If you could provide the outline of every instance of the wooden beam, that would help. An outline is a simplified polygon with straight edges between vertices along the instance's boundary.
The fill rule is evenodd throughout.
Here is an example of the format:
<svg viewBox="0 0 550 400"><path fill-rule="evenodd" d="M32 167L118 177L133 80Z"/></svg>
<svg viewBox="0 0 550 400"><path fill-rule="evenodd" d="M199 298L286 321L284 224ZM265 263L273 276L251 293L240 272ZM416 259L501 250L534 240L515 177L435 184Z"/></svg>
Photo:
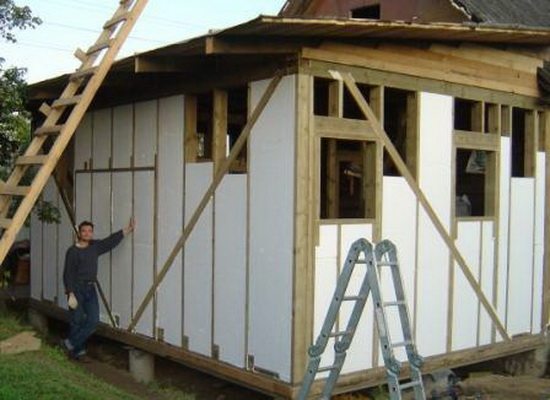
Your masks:
<svg viewBox="0 0 550 400"><path fill-rule="evenodd" d="M331 219L338 218L339 210L339 192L338 181L339 175L337 155L337 139L327 139L328 150L326 161L327 170L326 181L326 193L327 201L326 206L327 217ZM343 116L344 94L343 82L339 81L330 81L328 89L328 115L332 122L339 121ZM318 125L319 121L322 125L323 121L316 117L314 131L316 135L322 134L323 128ZM338 128L333 131L333 134L339 131Z"/></svg>
<svg viewBox="0 0 550 400"><path fill-rule="evenodd" d="M525 177L534 177L536 174L536 157L538 145L538 125L537 121L538 117L538 112L534 110L527 110L525 114L524 151L524 163Z"/></svg>
<svg viewBox="0 0 550 400"><path fill-rule="evenodd" d="M415 179L417 178L418 174L419 144L420 137L419 128L420 111L419 102L419 96L418 92L412 92L407 94L406 139L406 162L409 169Z"/></svg>
<svg viewBox="0 0 550 400"><path fill-rule="evenodd" d="M377 140L377 136L371 126L367 121L341 118L319 116L315 116L314 119L315 132L316 136L321 137L350 140Z"/></svg>
<svg viewBox="0 0 550 400"><path fill-rule="evenodd" d="M329 57L322 60L312 60L301 67L303 72L322 78L331 78L329 71L335 69L345 72L353 73L356 78L357 82L372 85L384 85L406 90L430 92L472 100L482 100L494 103L506 104L523 108L535 108L539 107L538 97L527 96L505 91L501 88L489 89L467 85L463 83L447 82L427 77L413 77L402 72L387 71L374 68L349 64L343 64Z"/></svg>
<svg viewBox="0 0 550 400"><path fill-rule="evenodd" d="M545 111L545 129L546 133L545 138L545 198L544 202L545 206L544 225L544 261L543 284L543 297L542 316L541 321L544 326L550 325L550 110Z"/></svg>
<svg viewBox="0 0 550 400"><path fill-rule="evenodd" d="M212 156L214 164L214 170L216 170L222 166L227 154L228 112L228 95L226 91L215 89L213 92L213 108L212 129L213 141Z"/></svg>
<svg viewBox="0 0 550 400"><path fill-rule="evenodd" d="M185 112L184 119L185 139L184 137L185 163L190 163L197 162L198 152L197 120L198 116L197 96L192 95L185 95L184 100L185 104L184 105Z"/></svg>
<svg viewBox="0 0 550 400"><path fill-rule="evenodd" d="M500 137L496 135L485 134L480 132L473 132L467 131L455 130L453 134L453 141L456 147L464 149L480 150L493 151L498 151L500 147Z"/></svg>
<svg viewBox="0 0 550 400"><path fill-rule="evenodd" d="M371 123L392 158L398 169L411 188L436 229L460 267L465 277L476 294L501 336L507 340L511 340L510 339L494 308L483 292L471 270L451 237L423 192L409 170L385 131L361 93L352 75L348 74L341 74L337 71L333 71L333 77L336 79L342 79L365 116Z"/></svg>
<svg viewBox="0 0 550 400"><path fill-rule="evenodd" d="M204 210L207 206L220 183L222 179L227 173L231 165L237 158L240 152L246 143L254 125L257 121L282 78L282 74L280 73L273 78L253 112L250 118L228 156L220 167L215 173L213 180L196 209L189 220L176 244L170 253L167 259L159 271L152 285L146 294L128 327L128 331L133 331L136 325L141 318L146 308L156 292L158 287L168 272L178 254L192 232Z"/></svg>
<svg viewBox="0 0 550 400"><path fill-rule="evenodd" d="M308 347L312 344L314 319L313 311L314 303L314 247L318 229L315 222L318 205L314 188L317 169L315 153L316 146L312 131L313 99L313 78L305 74L298 74L296 85L296 116L297 120L295 138L295 175L294 228L293 309L292 320L291 383L296 384L302 381L306 369Z"/></svg>
<svg viewBox="0 0 550 400"><path fill-rule="evenodd" d="M134 60L134 71L136 74L141 73L178 73L182 71L182 65L178 61L173 58L158 58L146 56L136 56Z"/></svg>

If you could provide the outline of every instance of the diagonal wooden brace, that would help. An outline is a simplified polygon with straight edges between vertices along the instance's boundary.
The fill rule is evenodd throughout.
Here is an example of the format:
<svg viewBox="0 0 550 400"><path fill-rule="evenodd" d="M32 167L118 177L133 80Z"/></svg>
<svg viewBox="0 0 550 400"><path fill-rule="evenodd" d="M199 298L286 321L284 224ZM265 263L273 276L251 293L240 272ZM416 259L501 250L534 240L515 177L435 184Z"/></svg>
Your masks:
<svg viewBox="0 0 550 400"><path fill-rule="evenodd" d="M505 340L511 340L508 335L493 306L484 294L482 289L477 282L465 260L425 195L387 134L371 108L360 91L353 77L350 73L341 73L337 71L329 71L334 79L343 81L360 109L372 126L372 127L393 160L397 168L415 194L417 198L441 237L443 239L467 280L485 309L499 333Z"/></svg>
<svg viewBox="0 0 550 400"><path fill-rule="evenodd" d="M280 71L271 81L253 112L251 116L233 147L229 155L215 172L214 178L186 226L185 226L182 234L169 255L137 310L128 328L128 331L133 331L153 297L156 291L168 272L178 254L184 246L186 242L222 180L229 170L232 164L236 159L247 142L253 128L279 84L282 78L282 74Z"/></svg>

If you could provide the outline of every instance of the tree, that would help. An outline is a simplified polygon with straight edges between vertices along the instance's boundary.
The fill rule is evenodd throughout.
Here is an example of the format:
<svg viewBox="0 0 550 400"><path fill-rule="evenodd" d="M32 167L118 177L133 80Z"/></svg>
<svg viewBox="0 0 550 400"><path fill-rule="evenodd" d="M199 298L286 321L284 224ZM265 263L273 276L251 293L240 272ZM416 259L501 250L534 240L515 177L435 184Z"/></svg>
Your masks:
<svg viewBox="0 0 550 400"><path fill-rule="evenodd" d="M15 5L13 0L0 0L0 36L6 40L12 42L16 42L15 35L11 32L15 29L21 29L34 28L42 22L39 18L33 16L29 7L25 6L21 7Z"/></svg>

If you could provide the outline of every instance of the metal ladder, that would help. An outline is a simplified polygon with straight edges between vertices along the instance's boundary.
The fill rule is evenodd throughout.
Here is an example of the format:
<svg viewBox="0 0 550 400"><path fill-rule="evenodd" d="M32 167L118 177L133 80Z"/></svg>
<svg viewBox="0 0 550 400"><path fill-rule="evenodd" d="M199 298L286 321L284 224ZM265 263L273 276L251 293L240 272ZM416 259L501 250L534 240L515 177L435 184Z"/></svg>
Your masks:
<svg viewBox="0 0 550 400"><path fill-rule="evenodd" d="M5 257L53 171L114 61L119 51L149 0L120 0L118 8L112 17L104 24L102 32L96 42L85 51L77 48L75 55L81 62L79 69L69 77L69 81L59 98L49 104L43 103L39 110L47 117L42 125L35 130L31 141L23 156L17 158L14 169L6 182L0 182L0 264ZM29 186L22 186L21 182L33 165L38 168ZM21 201L13 211L12 202L17 196Z"/></svg>
<svg viewBox="0 0 550 400"><path fill-rule="evenodd" d="M390 400L401 400L403 390L414 389L415 400L425 400L425 396L420 368L423 362L422 358L418 355L410 326L410 319L398 262L396 246L387 240L381 242L375 247L365 239L360 239L352 244L337 282L335 291L320 333L315 342L308 350L310 358L298 397L299 400L308 400L317 373L329 372L329 377L325 380L320 399L329 400L336 384L367 300L370 293L372 294L376 323L387 373ZM385 308L398 307L400 321L403 333L403 341L396 343L392 342L388 326ZM391 274L395 291L395 301L384 302L382 298L378 268L391 268ZM394 355L394 348L405 347L411 371L411 382L401 384L399 380L401 365ZM358 294L350 295L346 293L353 273L357 264L362 264L366 266L363 280ZM354 305L345 329L341 331L333 331L341 306L344 302L353 302ZM330 338L335 338L334 350L335 354L333 364L329 366L320 368L321 358Z"/></svg>

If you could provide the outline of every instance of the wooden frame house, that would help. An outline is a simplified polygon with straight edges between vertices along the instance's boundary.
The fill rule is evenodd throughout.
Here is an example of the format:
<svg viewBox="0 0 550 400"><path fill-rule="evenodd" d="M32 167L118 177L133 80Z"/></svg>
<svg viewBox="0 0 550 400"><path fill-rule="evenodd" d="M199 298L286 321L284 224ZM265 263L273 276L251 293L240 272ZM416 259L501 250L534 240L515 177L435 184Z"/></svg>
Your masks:
<svg viewBox="0 0 550 400"><path fill-rule="evenodd" d="M550 263L545 254L549 236L550 111L537 84L537 70L543 67L550 29L281 17L260 17L242 25L118 61L111 70L42 197L62 208L62 224L45 225L32 216L32 307L55 318L67 318L61 277L65 250L72 242L74 221L94 220L99 238L119 228L133 214L139 222L135 234L100 262L100 281L120 328L113 328L103 307L101 334L280 398L295 398L305 370L307 349L320 329L341 264L351 243L362 236L375 242L388 238L398 246L419 352L426 357L426 372L445 366L449 368L536 349L542 343L550 306ZM337 390L341 392L382 383L385 378L369 304L356 334ZM31 107L54 97L67 77L60 77L31 86Z"/></svg>

